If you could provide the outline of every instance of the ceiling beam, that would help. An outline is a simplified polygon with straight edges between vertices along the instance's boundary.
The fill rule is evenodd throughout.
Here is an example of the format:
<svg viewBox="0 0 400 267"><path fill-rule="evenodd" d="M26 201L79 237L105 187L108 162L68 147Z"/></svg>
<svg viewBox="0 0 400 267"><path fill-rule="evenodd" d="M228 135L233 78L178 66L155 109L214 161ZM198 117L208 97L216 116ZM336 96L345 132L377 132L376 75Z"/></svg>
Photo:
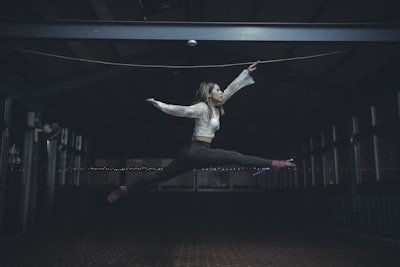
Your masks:
<svg viewBox="0 0 400 267"><path fill-rule="evenodd" d="M132 68L129 68L117 66L111 67L105 67L98 70L93 71L93 72L81 75L74 78L59 82L55 84L50 85L37 89L37 96L41 98L47 97L67 91L75 89L81 86L98 82L108 78L113 77L117 75L121 75L132 71Z"/></svg>
<svg viewBox="0 0 400 267"><path fill-rule="evenodd" d="M182 22L99 22L87 21L83 22L73 21L59 21L55 22L0 22L0 38L36 38L59 39L102 39L125 40L186 40L190 39L216 41L295 41L350 42L354 41L365 42L400 41L400 24L343 24L283 23L208 23Z"/></svg>

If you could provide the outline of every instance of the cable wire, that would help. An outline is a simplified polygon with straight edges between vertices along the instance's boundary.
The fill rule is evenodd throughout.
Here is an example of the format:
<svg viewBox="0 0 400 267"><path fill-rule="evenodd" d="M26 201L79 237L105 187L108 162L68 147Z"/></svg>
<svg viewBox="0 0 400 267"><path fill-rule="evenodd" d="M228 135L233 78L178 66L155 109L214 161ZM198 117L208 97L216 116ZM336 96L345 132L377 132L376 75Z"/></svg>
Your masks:
<svg viewBox="0 0 400 267"><path fill-rule="evenodd" d="M7 46L1 45L3 47L21 52L63 59L75 61L85 62L98 64L120 66L130 67L147 68L156 68L179 69L185 69L208 68L218 68L238 66L247 65L254 63L253 61L249 62L231 63L223 64L201 65L169 65L147 64L140 64L130 63L114 62L95 60L91 59L87 59L72 57L55 54L48 53L26 49ZM318 54L303 56L283 58L278 59L262 60L258 60L259 64L268 63L272 63L297 60L308 59L327 56L343 53L349 50L339 50L336 51Z"/></svg>

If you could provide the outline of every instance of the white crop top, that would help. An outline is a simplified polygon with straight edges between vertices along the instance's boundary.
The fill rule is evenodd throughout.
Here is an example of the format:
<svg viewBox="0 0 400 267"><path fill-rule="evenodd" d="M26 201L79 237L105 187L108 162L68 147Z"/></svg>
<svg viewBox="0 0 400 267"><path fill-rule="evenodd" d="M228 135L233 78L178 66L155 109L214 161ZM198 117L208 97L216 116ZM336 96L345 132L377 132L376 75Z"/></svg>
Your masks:
<svg viewBox="0 0 400 267"><path fill-rule="evenodd" d="M208 113L208 107L206 103L200 102L190 106L184 106L169 104L164 103L160 101L156 101L159 109L164 112L171 115L181 117L195 118L195 125L194 129L193 136L202 136L209 137L213 138L220 125L220 115L219 108L213 108L213 113L211 119L209 118ZM230 97L242 88L248 85L255 83L253 79L245 68L241 73L236 79L229 84L227 88L223 91L223 95L221 105L225 103Z"/></svg>

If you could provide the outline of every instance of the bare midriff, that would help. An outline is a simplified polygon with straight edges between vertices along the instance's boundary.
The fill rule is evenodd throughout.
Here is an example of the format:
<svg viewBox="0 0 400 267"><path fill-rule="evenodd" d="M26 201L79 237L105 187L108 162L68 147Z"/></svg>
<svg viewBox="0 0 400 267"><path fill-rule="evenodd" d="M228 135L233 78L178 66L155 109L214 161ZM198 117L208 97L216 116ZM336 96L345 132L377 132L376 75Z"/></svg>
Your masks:
<svg viewBox="0 0 400 267"><path fill-rule="evenodd" d="M196 141L200 141L204 142L211 143L213 139L212 137L198 136L194 136L193 135L192 140Z"/></svg>

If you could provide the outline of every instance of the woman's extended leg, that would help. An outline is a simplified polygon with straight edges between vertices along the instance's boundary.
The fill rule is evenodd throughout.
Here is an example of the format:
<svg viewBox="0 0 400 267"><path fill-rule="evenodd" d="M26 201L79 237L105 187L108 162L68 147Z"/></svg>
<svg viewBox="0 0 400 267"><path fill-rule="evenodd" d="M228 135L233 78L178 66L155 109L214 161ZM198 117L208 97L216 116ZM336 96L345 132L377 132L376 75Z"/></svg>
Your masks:
<svg viewBox="0 0 400 267"><path fill-rule="evenodd" d="M286 161L267 159L255 156L245 155L235 151L231 151L220 149L205 148L197 151L192 156L192 160L198 163L200 168L201 167L221 166L226 165L237 165L247 167L270 167L274 169L278 169L284 167L295 167L294 164Z"/></svg>

